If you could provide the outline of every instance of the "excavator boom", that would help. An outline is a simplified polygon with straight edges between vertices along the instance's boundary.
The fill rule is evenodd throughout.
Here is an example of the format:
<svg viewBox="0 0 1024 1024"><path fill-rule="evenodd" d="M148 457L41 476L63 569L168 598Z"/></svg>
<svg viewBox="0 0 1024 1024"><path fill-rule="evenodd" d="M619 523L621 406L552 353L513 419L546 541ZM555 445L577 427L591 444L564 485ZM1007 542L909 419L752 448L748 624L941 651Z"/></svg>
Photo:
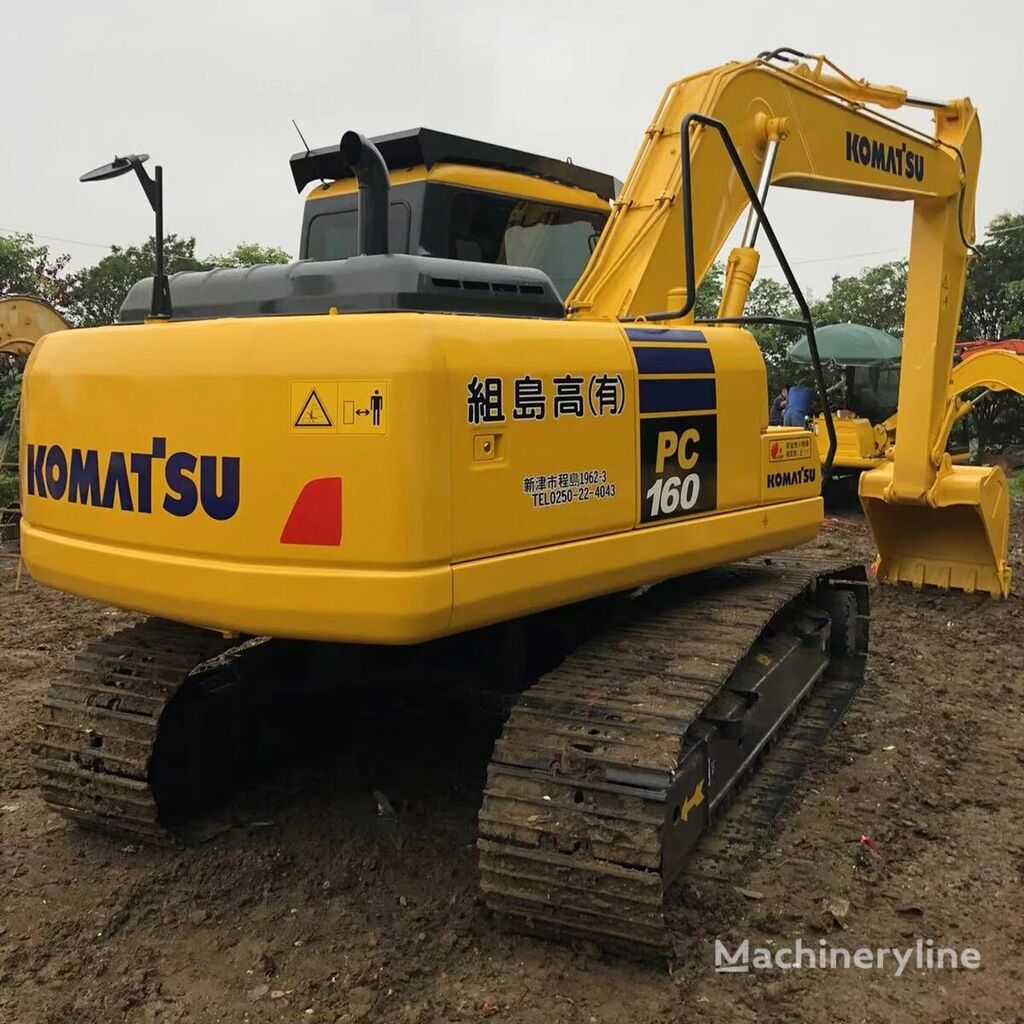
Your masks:
<svg viewBox="0 0 1024 1024"><path fill-rule="evenodd" d="M981 144L978 116L967 98L941 103L908 99L903 89L855 80L822 56L801 64L791 51L727 65L673 83L664 95L590 263L568 300L571 315L579 319L692 320L685 279L701 280L748 204L748 196L721 140L705 126L708 117L724 123L749 178L760 181L762 199L772 185L914 204L899 400L900 436L888 462L861 477L861 498L878 547L877 573L880 579L1007 594L1011 575L1006 562L1008 491L1001 469L954 466L942 449L955 399L948 387L974 225L974 208ZM750 215L741 245L730 254L718 320L740 316L758 264L756 220ZM933 108L934 135L927 135L865 105L896 108L906 103ZM687 191L692 195L692 268L681 246ZM682 148L689 150L690 181L683 182ZM704 116L683 139L680 127L692 124L694 113Z"/></svg>

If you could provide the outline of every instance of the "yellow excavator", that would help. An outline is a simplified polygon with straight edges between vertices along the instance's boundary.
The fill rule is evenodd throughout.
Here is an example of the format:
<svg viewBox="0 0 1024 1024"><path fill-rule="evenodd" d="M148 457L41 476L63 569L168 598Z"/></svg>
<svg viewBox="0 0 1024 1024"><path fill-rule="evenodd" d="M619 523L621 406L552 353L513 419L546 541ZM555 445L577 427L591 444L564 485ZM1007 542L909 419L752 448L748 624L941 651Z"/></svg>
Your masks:
<svg viewBox="0 0 1024 1024"><path fill-rule="evenodd" d="M43 335L68 328L70 324L46 301L37 297L22 295L0 295L0 375L12 364L19 369L24 367L35 343ZM14 465L8 462L8 453L17 451L17 412L11 429L0 434L0 473L10 468L13 475ZM16 508L0 507L0 532L7 523L6 513L16 514Z"/></svg>
<svg viewBox="0 0 1024 1024"><path fill-rule="evenodd" d="M882 503L891 500L895 464L913 410L902 406L907 367L901 369L900 405L894 414L873 429L874 435L884 434L887 442L871 473L862 475L859 492L879 550L874 567L882 580L990 593L994 597L1008 596L1012 574L1006 559L1009 540L1009 500L1005 472L998 466L967 467L968 453L949 450L953 428L991 394L1007 391L1024 396L1024 358L1015 352L994 347L961 360L949 371L945 395L928 460L936 475L925 496L929 506L939 510L938 516L925 516L921 522L896 502L888 513ZM914 387L909 381L905 391L913 393Z"/></svg>
<svg viewBox="0 0 1024 1024"><path fill-rule="evenodd" d="M938 444L952 415L946 389L972 231L981 129L970 101L931 102L848 76L825 58L780 49L670 84L585 268L564 302L544 268L474 260L473 231L462 249L404 251L393 245L391 169L377 146L351 131L332 149L293 158L297 179L336 176L356 184L355 256L328 247L295 264L163 277L162 266L127 297L118 326L52 334L36 346L25 376L23 557L38 582L147 614L143 622L89 645L51 685L34 744L45 796L55 808L89 826L144 839L167 838L246 761L246 745L277 706L314 717L303 652L332 652L344 674L366 681L401 670L427 685L443 685L445 670L473 675L478 686L518 649L526 685L495 745L479 818L480 880L487 904L512 926L656 957L672 953L662 896L711 842L720 868L792 791L802 760L842 713L862 680L868 641L868 589L863 565L806 553L777 554L818 534L835 433L824 465L809 430L768 427L766 368L743 311L763 231L795 295L822 399L826 392L809 312L764 207L773 185L914 203L899 443L890 462L862 477L862 498L880 548L879 576L1005 593L1007 490L1001 471L948 465ZM744 243L731 253L719 315L694 319L696 286L744 210ZM160 217L160 190L134 156L88 174L90 180L135 170ZM878 108L931 107L934 136L899 124ZM549 181L565 171L518 166L515 172ZM547 218L514 224L544 235Z"/></svg>
<svg viewBox="0 0 1024 1024"><path fill-rule="evenodd" d="M838 363L843 376L841 398L832 406L837 443L832 478L853 475L882 466L891 456L895 445L898 419L897 400L900 373L898 359L862 359L855 363ZM963 358L956 362L951 371L948 387L948 409L950 420L946 434L947 447L953 427L993 393L1007 391L1024 396L1024 343L1011 340L1003 342L970 343ZM828 457L829 445L824 415L817 413L809 424L815 435L822 460ZM965 446L948 450L952 464L967 464L972 460ZM790 358L798 362L810 362L800 344L790 351ZM841 325L848 331L872 331L856 325Z"/></svg>
<svg viewBox="0 0 1024 1024"><path fill-rule="evenodd" d="M69 324L48 302L38 297L23 295L0 295L0 355L14 358L20 362L26 361L36 342L44 335L69 328Z"/></svg>

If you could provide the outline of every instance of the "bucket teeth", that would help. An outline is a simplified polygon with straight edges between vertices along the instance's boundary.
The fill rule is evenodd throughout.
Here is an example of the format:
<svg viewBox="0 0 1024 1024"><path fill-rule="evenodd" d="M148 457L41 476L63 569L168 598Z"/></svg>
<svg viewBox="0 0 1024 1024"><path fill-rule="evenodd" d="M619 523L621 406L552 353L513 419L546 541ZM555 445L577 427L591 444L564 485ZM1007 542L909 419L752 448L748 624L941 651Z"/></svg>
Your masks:
<svg viewBox="0 0 1024 1024"><path fill-rule="evenodd" d="M873 567L879 582L983 593L999 598L1009 596L1012 574L1007 561L1009 541L1009 496L1004 472L998 467L949 466L922 501L909 501L894 494L892 463L863 474L859 485L861 502L879 553Z"/></svg>

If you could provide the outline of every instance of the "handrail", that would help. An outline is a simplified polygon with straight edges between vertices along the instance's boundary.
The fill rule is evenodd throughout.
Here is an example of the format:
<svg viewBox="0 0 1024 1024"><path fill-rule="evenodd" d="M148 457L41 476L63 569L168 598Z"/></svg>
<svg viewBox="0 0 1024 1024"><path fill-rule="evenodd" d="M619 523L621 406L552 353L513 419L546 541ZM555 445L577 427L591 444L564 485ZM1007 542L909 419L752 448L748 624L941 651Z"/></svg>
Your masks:
<svg viewBox="0 0 1024 1024"><path fill-rule="evenodd" d="M801 327L806 331L815 379L829 440L829 448L822 466L822 485L829 479L837 448L837 435L827 396L827 390L816 341L811 313L754 186L748 175L726 125L722 121L693 111L683 118L680 129L682 208L687 302L679 310L655 312L636 317L619 317L624 322L676 320L684 318L692 312L696 299L694 256L690 131L694 123L717 130L738 174L752 208L767 238L804 319L774 317L731 317L695 319L698 324L756 324Z"/></svg>

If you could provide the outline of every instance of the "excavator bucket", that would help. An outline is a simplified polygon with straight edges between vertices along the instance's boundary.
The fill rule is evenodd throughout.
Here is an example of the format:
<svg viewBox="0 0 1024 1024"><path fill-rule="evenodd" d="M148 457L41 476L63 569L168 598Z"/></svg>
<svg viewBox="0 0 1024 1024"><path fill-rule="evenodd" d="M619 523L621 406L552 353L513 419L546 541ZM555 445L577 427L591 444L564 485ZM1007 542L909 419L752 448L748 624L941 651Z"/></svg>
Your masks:
<svg viewBox="0 0 1024 1024"><path fill-rule="evenodd" d="M945 465L925 504L914 504L898 500L892 494L893 463L889 462L861 476L859 492L861 502L877 546L875 569L878 580L893 583L908 582L916 587L929 586L990 594L998 598L1009 594L1011 571L1007 562L1009 530L1009 496L1006 478L1001 468Z"/></svg>

